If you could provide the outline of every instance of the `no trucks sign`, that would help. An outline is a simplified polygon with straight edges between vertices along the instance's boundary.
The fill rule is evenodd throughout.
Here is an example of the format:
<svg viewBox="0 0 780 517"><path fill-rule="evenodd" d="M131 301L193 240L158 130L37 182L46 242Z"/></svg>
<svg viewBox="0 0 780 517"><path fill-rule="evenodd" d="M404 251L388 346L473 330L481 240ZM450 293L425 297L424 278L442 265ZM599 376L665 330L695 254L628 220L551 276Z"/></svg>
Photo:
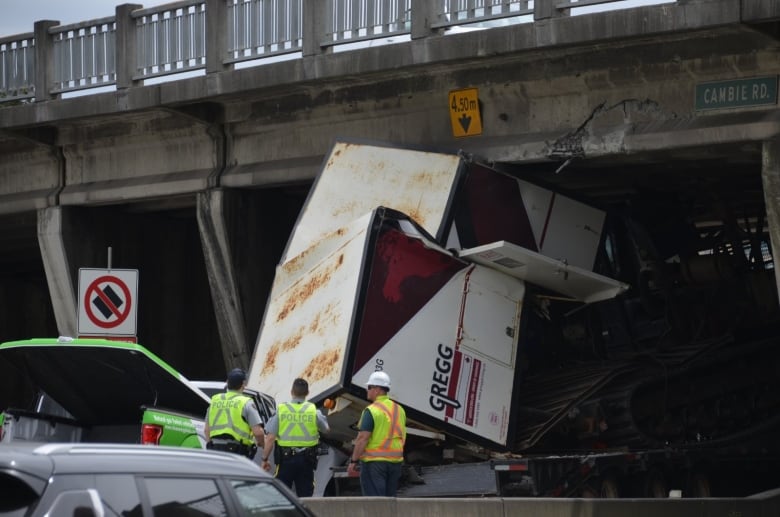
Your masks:
<svg viewBox="0 0 780 517"><path fill-rule="evenodd" d="M136 335L137 308L138 270L104 269L91 269L83 268L79 270L78 321L78 335L109 335L132 336Z"/></svg>

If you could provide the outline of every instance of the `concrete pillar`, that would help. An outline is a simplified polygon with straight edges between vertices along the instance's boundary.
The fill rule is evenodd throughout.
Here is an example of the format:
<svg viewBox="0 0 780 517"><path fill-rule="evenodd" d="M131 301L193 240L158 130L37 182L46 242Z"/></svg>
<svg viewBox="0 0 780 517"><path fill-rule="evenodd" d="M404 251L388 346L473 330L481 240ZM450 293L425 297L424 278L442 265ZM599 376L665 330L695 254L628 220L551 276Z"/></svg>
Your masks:
<svg viewBox="0 0 780 517"><path fill-rule="evenodd" d="M232 64L226 64L225 61L227 57L228 46L227 35L227 14L228 10L226 0L206 0L206 74L222 72L232 69Z"/></svg>
<svg viewBox="0 0 780 517"><path fill-rule="evenodd" d="M226 369L238 366L248 369L251 357L250 347L246 334L242 307L227 229L226 212L228 205L229 194L223 188L197 193L197 217L209 283L218 327L221 339L221 347Z"/></svg>
<svg viewBox="0 0 780 517"><path fill-rule="evenodd" d="M780 295L780 177L780 139L763 142L762 157L762 178L768 225L773 258L776 286Z"/></svg>
<svg viewBox="0 0 780 517"><path fill-rule="evenodd" d="M68 234L66 220L68 208L59 206L55 206L38 210L38 240L58 331L59 335L76 336L78 330L77 313L78 307L76 298L75 283L70 265L64 236Z"/></svg>
<svg viewBox="0 0 780 517"><path fill-rule="evenodd" d="M54 80L54 49L53 40L48 32L51 27L58 26L61 22L52 20L42 20L34 23L35 52L34 74L34 78L33 82L35 90L35 97L36 101L49 100L55 97L50 93L53 88Z"/></svg>
<svg viewBox="0 0 780 517"><path fill-rule="evenodd" d="M437 11L440 2L432 2L428 0L411 0L411 39L417 39L424 38L438 32L430 26L437 21L439 14Z"/></svg>
<svg viewBox="0 0 780 517"><path fill-rule="evenodd" d="M303 0L303 8L302 19L303 27L302 56L307 57L330 52L331 48L330 46L323 48L320 44L326 40L329 27L328 22L329 18L328 7L329 2L321 0Z"/></svg>
<svg viewBox="0 0 780 517"><path fill-rule="evenodd" d="M117 89L123 89L131 87L141 81L134 81L133 78L137 71L138 56L137 47L137 24L135 19L130 15L134 10L141 9L143 6L139 4L123 4L116 7L115 11L116 31L116 85Z"/></svg>

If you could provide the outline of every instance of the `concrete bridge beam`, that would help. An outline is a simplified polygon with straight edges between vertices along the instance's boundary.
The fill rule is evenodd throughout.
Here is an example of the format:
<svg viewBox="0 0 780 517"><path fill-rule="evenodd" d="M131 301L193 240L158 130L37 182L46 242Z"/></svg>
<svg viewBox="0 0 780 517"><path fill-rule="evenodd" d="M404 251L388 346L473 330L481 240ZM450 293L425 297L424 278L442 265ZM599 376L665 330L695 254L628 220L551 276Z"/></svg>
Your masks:
<svg viewBox="0 0 780 517"><path fill-rule="evenodd" d="M220 346L226 369L237 367L248 368L251 357L249 353L251 347L245 331L246 327L243 316L243 312L231 246L228 237L227 211L230 210L232 196L230 192L223 189L213 189L197 194L197 220L202 243L206 267L220 338Z"/></svg>
<svg viewBox="0 0 780 517"><path fill-rule="evenodd" d="M60 206L38 209L38 237L40 249L59 335L72 336L77 336L77 304L75 287L76 283L73 277L71 262L65 240L75 238L70 216L74 209Z"/></svg>

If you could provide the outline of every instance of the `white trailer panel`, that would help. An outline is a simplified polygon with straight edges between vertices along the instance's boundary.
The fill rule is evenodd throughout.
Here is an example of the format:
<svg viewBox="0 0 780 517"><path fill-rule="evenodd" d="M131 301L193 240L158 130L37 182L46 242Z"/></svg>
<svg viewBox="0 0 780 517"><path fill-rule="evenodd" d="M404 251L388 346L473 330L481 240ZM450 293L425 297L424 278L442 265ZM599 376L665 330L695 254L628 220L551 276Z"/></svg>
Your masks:
<svg viewBox="0 0 780 517"><path fill-rule="evenodd" d="M282 259L283 263L302 253L322 238L379 206L391 208L406 214L431 235L438 237L441 232L457 179L461 156L395 148L339 142L335 144L303 208Z"/></svg>
<svg viewBox="0 0 780 517"><path fill-rule="evenodd" d="M366 237L372 214L367 214L315 243L308 251L277 267L276 276L249 372L248 385L281 401L288 400L293 379L299 376L308 380L311 395L328 393L335 387L341 387L360 277Z"/></svg>
<svg viewBox="0 0 780 517"><path fill-rule="evenodd" d="M492 268L507 274L571 297L586 304L613 298L628 289L628 285L618 281L543 255L504 241L500 241L459 252L460 257Z"/></svg>

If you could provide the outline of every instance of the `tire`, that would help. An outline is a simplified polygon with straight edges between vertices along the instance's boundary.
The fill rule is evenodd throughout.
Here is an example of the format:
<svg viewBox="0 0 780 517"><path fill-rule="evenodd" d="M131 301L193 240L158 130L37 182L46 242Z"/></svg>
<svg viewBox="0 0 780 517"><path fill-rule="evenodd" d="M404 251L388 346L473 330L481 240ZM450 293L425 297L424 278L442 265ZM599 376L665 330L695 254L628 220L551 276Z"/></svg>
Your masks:
<svg viewBox="0 0 780 517"><path fill-rule="evenodd" d="M586 498L617 499L621 497L621 493L620 486L615 476L611 474L606 474L593 480L584 486L581 492L581 497Z"/></svg>
<svg viewBox="0 0 780 517"><path fill-rule="evenodd" d="M669 494L669 485L665 475L660 469L649 469L643 477L642 490L642 497L649 498L668 498Z"/></svg>
<svg viewBox="0 0 780 517"><path fill-rule="evenodd" d="M688 485L685 496L692 498L704 498L713 496L713 487L709 475L703 471L695 471L690 474L688 481Z"/></svg>
<svg viewBox="0 0 780 517"><path fill-rule="evenodd" d="M618 483L617 478L612 475L605 475L601 481L601 484L599 493L599 497L603 499L616 499L620 498L621 494L620 488Z"/></svg>

